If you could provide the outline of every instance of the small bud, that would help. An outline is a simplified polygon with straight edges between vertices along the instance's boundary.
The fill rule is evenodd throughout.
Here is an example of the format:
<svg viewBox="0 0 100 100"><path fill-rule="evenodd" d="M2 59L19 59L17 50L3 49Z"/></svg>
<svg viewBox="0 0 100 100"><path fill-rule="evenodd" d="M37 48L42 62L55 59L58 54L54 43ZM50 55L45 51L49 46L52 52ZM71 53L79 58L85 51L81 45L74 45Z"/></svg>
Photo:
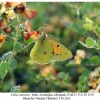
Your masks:
<svg viewBox="0 0 100 100"><path fill-rule="evenodd" d="M2 46L5 41L5 37L1 34L0 35L0 48Z"/></svg>
<svg viewBox="0 0 100 100"><path fill-rule="evenodd" d="M88 18L86 18L85 21L86 23L90 23L93 24L93 21Z"/></svg>
<svg viewBox="0 0 100 100"><path fill-rule="evenodd" d="M11 27L4 27L4 31L7 35L8 34L14 29Z"/></svg>
<svg viewBox="0 0 100 100"><path fill-rule="evenodd" d="M0 28L2 28L2 20L0 20Z"/></svg>
<svg viewBox="0 0 100 100"><path fill-rule="evenodd" d="M18 13L23 14L25 9L25 5L21 3L21 4L16 6L14 9L15 13Z"/></svg>
<svg viewBox="0 0 100 100"><path fill-rule="evenodd" d="M30 38L31 34L27 32L23 32L22 35L24 39L28 40Z"/></svg>
<svg viewBox="0 0 100 100"><path fill-rule="evenodd" d="M5 7L11 7L11 2L6 2L5 5Z"/></svg>
<svg viewBox="0 0 100 100"><path fill-rule="evenodd" d="M23 13L25 9L25 7L22 3L19 7L20 13Z"/></svg>
<svg viewBox="0 0 100 100"><path fill-rule="evenodd" d="M4 37L1 33L0 35L0 42L3 42L5 38Z"/></svg>
<svg viewBox="0 0 100 100"><path fill-rule="evenodd" d="M25 56L28 56L28 54L29 53L25 52Z"/></svg>

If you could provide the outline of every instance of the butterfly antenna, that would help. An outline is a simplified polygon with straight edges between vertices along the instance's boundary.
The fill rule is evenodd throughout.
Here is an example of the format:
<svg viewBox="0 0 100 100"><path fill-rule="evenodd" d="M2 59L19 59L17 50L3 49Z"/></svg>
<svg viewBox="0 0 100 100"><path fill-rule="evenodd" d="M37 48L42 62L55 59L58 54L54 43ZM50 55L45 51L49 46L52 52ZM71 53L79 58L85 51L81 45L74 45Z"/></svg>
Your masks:
<svg viewBox="0 0 100 100"><path fill-rule="evenodd" d="M48 24L45 24L44 27L44 29L47 33L47 28Z"/></svg>

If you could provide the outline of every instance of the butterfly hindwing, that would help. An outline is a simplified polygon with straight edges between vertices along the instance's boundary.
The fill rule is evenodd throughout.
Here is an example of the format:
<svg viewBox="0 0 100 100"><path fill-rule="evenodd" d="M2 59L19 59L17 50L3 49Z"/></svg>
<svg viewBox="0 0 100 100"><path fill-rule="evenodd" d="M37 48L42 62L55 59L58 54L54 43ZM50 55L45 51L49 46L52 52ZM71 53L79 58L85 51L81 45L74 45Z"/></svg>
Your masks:
<svg viewBox="0 0 100 100"><path fill-rule="evenodd" d="M54 55L53 60L59 61L66 60L72 57L72 54L70 50L69 50L63 45L54 39L50 37L47 37L53 48Z"/></svg>
<svg viewBox="0 0 100 100"><path fill-rule="evenodd" d="M42 64L46 64L50 62L53 58L53 49L51 43L46 39L45 38L42 42L38 41L37 41L35 45L31 51L30 55L31 59L32 59L38 63Z"/></svg>

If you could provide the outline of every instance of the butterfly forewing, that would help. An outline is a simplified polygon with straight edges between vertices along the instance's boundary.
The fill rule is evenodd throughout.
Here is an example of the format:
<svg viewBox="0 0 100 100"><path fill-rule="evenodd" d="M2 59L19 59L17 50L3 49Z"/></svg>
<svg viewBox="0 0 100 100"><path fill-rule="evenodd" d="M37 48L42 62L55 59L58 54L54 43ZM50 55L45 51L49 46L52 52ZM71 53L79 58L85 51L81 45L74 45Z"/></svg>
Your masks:
<svg viewBox="0 0 100 100"><path fill-rule="evenodd" d="M47 37L49 42L50 42L53 48L54 55L53 60L59 61L66 60L72 57L72 54L70 50L69 50L63 45L54 39L50 37Z"/></svg>
<svg viewBox="0 0 100 100"><path fill-rule="evenodd" d="M30 55L31 59L32 59L38 63L42 64L46 64L50 62L53 58L53 49L51 43L46 39L45 38L42 42L38 41L35 45L31 51Z"/></svg>

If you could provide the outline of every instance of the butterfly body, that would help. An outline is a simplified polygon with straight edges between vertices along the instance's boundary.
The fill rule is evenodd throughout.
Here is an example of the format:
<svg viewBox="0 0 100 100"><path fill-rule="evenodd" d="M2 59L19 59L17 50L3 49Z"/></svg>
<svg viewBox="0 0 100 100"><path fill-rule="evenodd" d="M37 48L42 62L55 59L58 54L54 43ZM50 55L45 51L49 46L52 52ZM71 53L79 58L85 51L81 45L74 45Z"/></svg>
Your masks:
<svg viewBox="0 0 100 100"><path fill-rule="evenodd" d="M57 61L61 61L66 60L72 57L72 53L69 51L71 50L69 50L63 45L54 39L48 36L47 35L46 33L42 33L42 36L41 34L37 40L35 45L31 51L30 55L31 59L32 59L38 63L41 64L47 64L51 61L53 60Z"/></svg>

